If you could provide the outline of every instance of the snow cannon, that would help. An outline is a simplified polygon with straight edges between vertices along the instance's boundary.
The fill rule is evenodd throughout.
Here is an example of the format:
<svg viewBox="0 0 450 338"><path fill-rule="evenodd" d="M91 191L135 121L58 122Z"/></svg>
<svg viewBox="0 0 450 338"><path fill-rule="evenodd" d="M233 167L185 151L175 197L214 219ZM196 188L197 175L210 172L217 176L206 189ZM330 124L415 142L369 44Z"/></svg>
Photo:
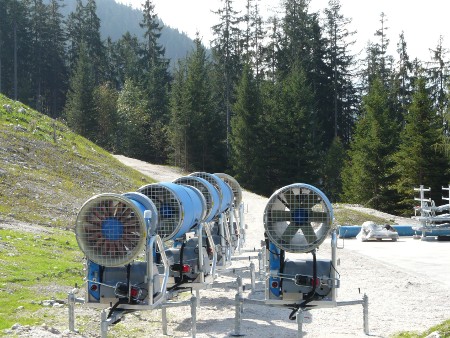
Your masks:
<svg viewBox="0 0 450 338"><path fill-rule="evenodd" d="M158 212L158 224L156 232L164 241L178 238L190 231L192 227L203 221L206 216L206 202L203 195L196 188L184 186L169 182L161 182L143 186L137 190L153 201Z"/></svg>
<svg viewBox="0 0 450 338"><path fill-rule="evenodd" d="M183 288L185 283L191 283L200 279L210 270L210 258L208 254L207 242L199 238L198 229L210 217L207 200L200 189L204 190L212 187L204 184L208 182L201 182L198 180L201 184L192 185L164 182L146 185L138 190L150 198L155 204L159 215L157 232L164 241L173 240L173 244L171 248L166 248L165 252L170 268L169 289L173 291Z"/></svg>
<svg viewBox="0 0 450 338"><path fill-rule="evenodd" d="M232 190L234 199L233 198L232 208L229 213L228 223L230 228L231 238L233 245L233 249L236 250L237 249L240 253L245 241L245 231L246 227L244 217L244 204L242 201L242 189L240 185L237 180L233 177L227 174L223 173L215 173L215 175L224 181Z"/></svg>
<svg viewBox="0 0 450 338"><path fill-rule="evenodd" d="M240 185L237 180L233 177L227 174L223 173L215 173L214 175L218 177L222 180L231 188L233 195L233 207L238 208L240 204L241 206L242 200L242 190Z"/></svg>
<svg viewBox="0 0 450 338"><path fill-rule="evenodd" d="M277 190L269 199L264 212L264 224L267 255L268 259L267 272L269 276L266 281L266 301L291 307L295 304L294 313L300 308L305 308L313 304L317 307L328 301L335 305L335 289L340 284L335 272L336 260L336 234L333 230L332 239L332 258L316 259L316 250L324 241L332 230L333 214L332 205L326 196L316 187L301 183L296 183ZM312 254L312 258L308 256L304 254ZM321 300L322 302L313 303Z"/></svg>
<svg viewBox="0 0 450 338"><path fill-rule="evenodd" d="M164 266L161 276L155 263L154 251L163 249L162 241L155 233L157 226L158 213L155 204L143 194L131 192L122 195L110 193L106 193L94 196L84 203L77 216L75 230L76 238L80 248L86 256L86 303L107 307L112 303L120 303L122 307L140 304L151 305L163 298L168 277L168 268L167 261L163 259Z"/></svg>
<svg viewBox="0 0 450 338"><path fill-rule="evenodd" d="M212 185L218 191L220 202L217 216L214 218L211 230L217 253L218 267L221 268L229 266L231 263L231 255L234 248L231 234L232 232L228 221L230 220L230 214L232 214L234 195L231 187L223 180L214 174L203 172L195 172L188 175L190 176L202 178Z"/></svg>
<svg viewBox="0 0 450 338"><path fill-rule="evenodd" d="M206 222L210 222L219 215L219 210L221 203L219 192L213 185L203 178L195 176L186 176L175 179L173 183L181 185L194 187L200 191L204 197L206 202L206 215L203 221Z"/></svg>
<svg viewBox="0 0 450 338"><path fill-rule="evenodd" d="M199 177L204 179L215 187L218 191L220 200L219 213L223 213L229 209L232 205L233 201L233 194L232 190L228 184L227 184L216 175L204 172L193 172L189 176Z"/></svg>

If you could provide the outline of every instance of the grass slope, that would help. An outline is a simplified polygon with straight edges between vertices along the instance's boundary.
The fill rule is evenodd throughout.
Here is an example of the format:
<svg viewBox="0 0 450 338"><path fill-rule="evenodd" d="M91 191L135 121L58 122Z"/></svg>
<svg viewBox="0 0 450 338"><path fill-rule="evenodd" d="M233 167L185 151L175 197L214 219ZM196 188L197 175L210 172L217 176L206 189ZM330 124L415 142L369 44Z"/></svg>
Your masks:
<svg viewBox="0 0 450 338"><path fill-rule="evenodd" d="M11 219L48 226L71 227L78 209L82 203L94 194L105 192L117 192L134 191L145 183L151 182L151 179L123 165L107 152L84 138L72 132L63 124L0 95L0 221ZM4 105L11 105L11 112L5 110Z"/></svg>

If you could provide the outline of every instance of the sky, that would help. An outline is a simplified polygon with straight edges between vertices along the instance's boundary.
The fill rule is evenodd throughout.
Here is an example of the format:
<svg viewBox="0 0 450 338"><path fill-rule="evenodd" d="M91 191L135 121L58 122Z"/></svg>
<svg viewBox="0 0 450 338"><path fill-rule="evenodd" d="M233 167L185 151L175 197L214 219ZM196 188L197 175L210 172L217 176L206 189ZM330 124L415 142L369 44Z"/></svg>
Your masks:
<svg viewBox="0 0 450 338"><path fill-rule="evenodd" d="M450 26L448 22L448 16L450 12L450 0L341 0L341 12L345 17L353 19L348 28L352 31L357 31L354 37L356 41L353 52L357 53L364 50L369 41L375 41L374 32L381 27L380 16L383 11L387 20L387 35L390 41L388 52L396 58L396 48L399 36L403 30L407 44L407 50L411 60L417 57L423 61L429 61L431 56L429 49L435 49L439 41L439 37L443 35L443 46L448 49L450 45ZM212 13L221 7L222 0L153 0L156 13L165 24L186 33L189 37L194 38L198 30L203 42L207 47L212 37L211 27L219 22L216 14ZM274 15L276 10L280 11L281 7L277 4L282 2L275 0L259 0L264 18ZM321 11L328 6L328 0L310 0L310 11ZM140 9L145 0L117 0L115 1ZM234 9L244 11L246 0L234 0ZM450 53L446 56L450 57Z"/></svg>

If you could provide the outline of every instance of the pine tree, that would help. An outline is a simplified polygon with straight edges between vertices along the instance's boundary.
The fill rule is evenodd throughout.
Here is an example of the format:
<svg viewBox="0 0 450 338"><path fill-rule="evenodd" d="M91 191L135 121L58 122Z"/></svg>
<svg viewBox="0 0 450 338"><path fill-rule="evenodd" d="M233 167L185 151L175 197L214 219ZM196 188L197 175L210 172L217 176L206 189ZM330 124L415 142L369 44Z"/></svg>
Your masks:
<svg viewBox="0 0 450 338"><path fill-rule="evenodd" d="M112 70L110 81L113 81L118 89L122 89L126 79L130 79L134 82L138 82L141 78L142 74L141 61L141 45L137 37L131 35L128 31L118 41L110 43L108 52L110 63Z"/></svg>
<svg viewBox="0 0 450 338"><path fill-rule="evenodd" d="M98 121L98 129L96 132L95 139L97 144L106 149L114 152L117 148L116 144L117 126L118 122L117 109L118 93L114 87L108 83L106 83L95 88L93 95L95 114Z"/></svg>
<svg viewBox="0 0 450 338"><path fill-rule="evenodd" d="M83 40L86 44L89 56L93 65L96 86L103 83L105 79L106 69L106 51L100 35L100 20L96 13L97 11L96 0L88 0L84 9L84 18L83 22L84 26L84 33Z"/></svg>
<svg viewBox="0 0 450 338"><path fill-rule="evenodd" d="M314 109L314 96L305 71L298 62L292 68L288 76L277 85L275 103L270 112L266 114L267 125L265 136L270 145L267 153L271 153L271 158L268 164L270 181L275 186L280 186L295 182L308 182L312 184L319 184L319 157L322 147L321 142L322 138L320 124L317 120L317 115Z"/></svg>
<svg viewBox="0 0 450 338"><path fill-rule="evenodd" d="M158 41L161 35L162 26L160 26L155 10L155 6L151 0L146 0L143 6L143 19L141 23L140 22L140 27L144 29L145 46L145 50L144 54L143 61L147 70L149 70L158 64L164 56L165 52L164 48L158 43Z"/></svg>
<svg viewBox="0 0 450 338"><path fill-rule="evenodd" d="M51 0L48 9L48 25L50 34L49 35L47 48L48 58L44 72L48 76L46 79L48 93L47 94L47 109L50 116L55 117L60 117L65 102L65 98L68 86L68 71L66 61L66 33L63 27L63 16L60 12L61 6L59 2L62 0Z"/></svg>
<svg viewBox="0 0 450 338"><path fill-rule="evenodd" d="M309 0L288 0L284 2L285 15L282 20L282 30L283 34L281 42L281 48L278 54L278 69L283 74L288 73L290 68L299 63L301 63L302 68L308 71L315 67L314 60L314 54L316 46L314 46L317 32L318 20L317 15L309 13Z"/></svg>
<svg viewBox="0 0 450 338"><path fill-rule="evenodd" d="M213 59L214 59L216 80L220 82L219 93L223 93L220 99L220 104L226 119L226 136L227 158L228 158L230 151L231 118L233 114L232 107L234 100L233 89L237 82L241 71L240 40L244 35L238 26L242 19L238 16L238 12L233 9L233 0L222 0L222 8L213 13L219 16L220 22L212 27L214 38L211 43Z"/></svg>
<svg viewBox="0 0 450 338"><path fill-rule="evenodd" d="M29 10L25 1L11 0L7 1L3 0L0 3L0 75L1 91L9 97L31 105L33 102L29 100L33 95L33 88L30 79L33 67L31 54L32 38L30 32L30 21Z"/></svg>
<svg viewBox="0 0 450 338"><path fill-rule="evenodd" d="M347 41L356 33L348 30L348 26L351 22L351 19L346 18L340 13L341 5L339 0L330 0L328 4L329 8L325 9L326 20L324 24L324 30L327 41L327 53L325 57L325 61L333 71L332 83L334 120L334 140L338 137L346 146L349 143L357 113L356 108L358 106L359 100L356 94L356 90L352 82L355 74L353 69L355 66L354 56L350 54L349 50L355 41Z"/></svg>
<svg viewBox="0 0 450 338"><path fill-rule="evenodd" d="M246 9L246 13L243 19L245 24L245 28L242 45L242 58L244 62L250 64L254 70L258 81L262 79L264 74L263 63L263 41L266 33L263 27L263 20L260 13L259 0L247 0Z"/></svg>
<svg viewBox="0 0 450 338"><path fill-rule="evenodd" d="M405 120L405 127L401 133L401 142L399 148L394 157L395 163L393 171L396 176L396 180L394 186L398 196L397 211L409 215L412 213L412 208L414 205L414 193L413 188L423 185L427 187L431 187L431 197L439 206L441 197L441 186L446 186L449 182L448 158L439 146L442 134L442 125L439 117L436 113L436 108L434 108L429 89L426 88L426 79L420 76L415 85L415 90Z"/></svg>
<svg viewBox="0 0 450 338"><path fill-rule="evenodd" d="M387 37L387 31L389 28L387 25L387 18L385 14L381 12L380 19L380 27L374 34L379 40L375 42L370 42L366 50L367 55L366 57L361 75L362 88L361 88L363 95L367 94L370 90L370 86L374 81L375 78L381 78L385 86L390 86L393 69L393 57L387 54L387 50L389 45L389 40Z"/></svg>
<svg viewBox="0 0 450 338"><path fill-rule="evenodd" d="M69 45L69 68L72 73L80 52L80 47L83 42L85 46L87 54L93 67L95 84L98 85L104 81L106 72L105 66L106 62L106 51L100 36L100 20L96 13L97 8L95 0L88 0L85 7L81 0L77 0L76 10L72 13L70 13L67 24Z"/></svg>
<svg viewBox="0 0 450 338"><path fill-rule="evenodd" d="M93 94L95 83L93 68L92 64L89 61L89 59L85 45L81 42L77 64L74 72L70 80L70 87L66 104L64 111L65 116L69 125L73 131L89 139L94 140L96 134L98 122L96 118L93 102Z"/></svg>
<svg viewBox="0 0 450 338"><path fill-rule="evenodd" d="M46 6L42 0L36 0L30 4L31 28L31 33L33 37L31 48L32 48L32 62L33 67L31 77L34 91L33 100L33 107L42 112L55 117L59 115L63 106L65 95L67 88L67 74L65 62L65 38L62 26L62 16L59 12L60 7L59 0L53 0Z"/></svg>
<svg viewBox="0 0 450 338"><path fill-rule="evenodd" d="M43 97L42 93L43 81L43 72L45 57L45 49L44 42L46 39L47 31L46 22L45 22L47 14L42 0L36 0L32 2L30 7L31 11L30 15L32 24L31 29L31 34L33 38L32 43L33 66L32 77L32 81L34 82L35 92L33 96L33 105L38 111L43 112Z"/></svg>
<svg viewBox="0 0 450 338"><path fill-rule="evenodd" d="M407 108L411 103L412 87L414 82L414 78L412 74L413 69L413 65L409 58L407 51L407 45L403 31L400 36L400 39L397 45L398 60L397 67L396 75L396 79L398 90L398 101L401 107L402 115L406 114Z"/></svg>
<svg viewBox="0 0 450 338"><path fill-rule="evenodd" d="M172 100L171 141L177 158L190 170L199 170L214 171L222 169L225 161L222 145L223 135L223 128L213 100L211 86L209 82L211 65L207 58L205 49L197 35L195 50L187 57L185 65L180 65L172 91Z"/></svg>
<svg viewBox="0 0 450 338"><path fill-rule="evenodd" d="M334 137L334 119L332 114L334 105L332 85L333 69L330 64L326 63L324 59L326 52L326 41L322 35L322 31L318 19L318 13L309 13L309 1L305 0L289 0L284 3L286 13L283 22L283 36L281 48L278 54L279 58L278 65L278 79L282 80L285 77L289 77L294 66L299 66L303 69L314 96L312 101L314 105L313 109L314 113L313 117L315 122L320 124L319 129L322 131L319 136L323 139L318 140L317 145L324 147L323 151L328 148Z"/></svg>
<svg viewBox="0 0 450 338"><path fill-rule="evenodd" d="M430 49L432 56L431 61L427 63L427 72L431 87L431 94L433 98L433 103L437 113L441 116L441 120L445 123L446 122L444 115L448 106L448 99L447 86L450 79L450 73L449 66L450 62L446 60L446 56L449 50L443 47L443 38L441 35L438 42L438 44L435 49ZM449 127L446 125L444 130L448 131Z"/></svg>
<svg viewBox="0 0 450 338"><path fill-rule="evenodd" d="M79 50L81 44L84 39L84 8L82 0L76 0L76 10L68 15L67 24L67 28L68 58L69 70L71 74L77 62Z"/></svg>
<svg viewBox="0 0 450 338"><path fill-rule="evenodd" d="M274 16L274 17L269 18L270 25L269 34L268 38L269 40L268 44L263 48L263 66L266 70L266 78L271 81L275 83L278 66L279 55L281 47L281 38L282 40L280 23L278 18Z"/></svg>
<svg viewBox="0 0 450 338"><path fill-rule="evenodd" d="M321 171L322 184L323 190L328 198L333 202L338 201L342 193L342 185L341 172L344 165L345 159L345 150L344 146L338 136L333 141L325 156L322 164Z"/></svg>
<svg viewBox="0 0 450 338"><path fill-rule="evenodd" d="M231 162L233 171L236 173L235 178L245 187L254 191L259 192L261 188L261 183L264 182L263 173L263 167L262 144L263 140L261 115L262 109L262 104L257 82L253 75L251 67L247 64L243 70L242 76L236 91L236 102L233 108L235 114L231 121L232 128L231 139Z"/></svg>
<svg viewBox="0 0 450 338"><path fill-rule="evenodd" d="M116 142L115 142L117 151L131 157L142 158L142 154L151 145L146 127L148 124L148 116L146 113L146 102L144 90L130 79L126 79L123 89L120 91L117 102L117 115L118 121L117 125Z"/></svg>
<svg viewBox="0 0 450 338"><path fill-rule="evenodd" d="M392 155L398 146L398 133L396 121L392 118L393 114L390 108L388 91L380 78L375 78L371 84L369 93L363 98L363 115L357 123L354 138L350 145L349 158L345 163L342 175L343 183L343 201L351 203L360 203L378 209L388 211L392 207L389 200L393 195L391 188L393 179L389 169L393 166Z"/></svg>
<svg viewBox="0 0 450 338"><path fill-rule="evenodd" d="M185 60L180 60L174 70L174 79L172 83L172 88L170 98L170 121L168 133L171 147L169 157L170 163L187 171L190 166L187 150L188 144L187 135L188 137L188 128L190 120L185 104L185 94L184 96L187 69Z"/></svg>
<svg viewBox="0 0 450 338"><path fill-rule="evenodd" d="M164 58L165 50L158 42L162 28L159 24L152 1L146 0L144 4L143 20L140 24L144 30L145 46L142 59L143 67L143 75L140 82L145 89L147 101L147 105L146 114L148 115L146 128L150 139L150 145L141 156L144 159L157 163L162 163L166 161L168 149L168 137L166 127L170 118L168 109L169 105L169 90L170 76L168 72L169 61Z"/></svg>

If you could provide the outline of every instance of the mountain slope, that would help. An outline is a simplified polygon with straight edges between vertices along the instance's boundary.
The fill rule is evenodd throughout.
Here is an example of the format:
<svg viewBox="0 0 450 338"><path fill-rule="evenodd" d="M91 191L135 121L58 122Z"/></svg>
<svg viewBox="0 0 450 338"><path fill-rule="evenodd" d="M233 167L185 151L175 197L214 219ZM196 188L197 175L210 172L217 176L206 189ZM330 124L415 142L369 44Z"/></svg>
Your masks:
<svg viewBox="0 0 450 338"><path fill-rule="evenodd" d="M139 25L143 18L142 11L129 6L117 3L113 0L96 0L97 8L97 15L101 21L100 31L102 38L106 40L109 36L113 41L117 41L122 35L128 31L131 35L135 35L142 41L144 31ZM176 64L176 60L183 58L194 48L193 40L189 38L186 34L181 32L177 29L169 26L165 26L160 17L160 23L163 27L159 43L164 47L166 52L165 57L171 60L171 65ZM76 2L71 0L63 0L64 6L61 11L66 18L71 12L75 11L76 6Z"/></svg>
<svg viewBox="0 0 450 338"><path fill-rule="evenodd" d="M63 123L54 120L4 96L0 94L0 222L13 219L20 221L50 226L72 227L77 210L85 200L97 193L134 191L142 185L151 181L151 179L123 165L107 152L84 138L71 132Z"/></svg>

